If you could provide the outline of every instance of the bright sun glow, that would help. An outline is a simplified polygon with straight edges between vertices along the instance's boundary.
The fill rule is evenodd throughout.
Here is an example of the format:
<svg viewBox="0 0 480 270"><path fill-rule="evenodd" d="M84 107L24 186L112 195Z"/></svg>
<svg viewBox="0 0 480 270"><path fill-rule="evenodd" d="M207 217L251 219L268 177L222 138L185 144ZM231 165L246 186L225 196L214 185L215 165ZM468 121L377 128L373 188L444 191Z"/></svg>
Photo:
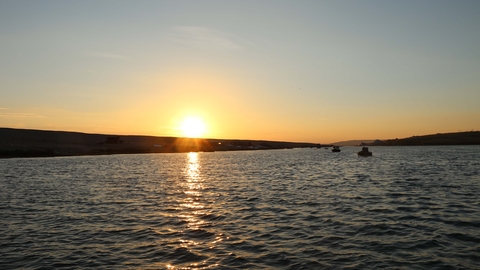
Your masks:
<svg viewBox="0 0 480 270"><path fill-rule="evenodd" d="M184 136L193 138L200 137L205 133L206 129L204 122L200 118L196 117L188 117L183 120L183 121L181 125L181 129Z"/></svg>

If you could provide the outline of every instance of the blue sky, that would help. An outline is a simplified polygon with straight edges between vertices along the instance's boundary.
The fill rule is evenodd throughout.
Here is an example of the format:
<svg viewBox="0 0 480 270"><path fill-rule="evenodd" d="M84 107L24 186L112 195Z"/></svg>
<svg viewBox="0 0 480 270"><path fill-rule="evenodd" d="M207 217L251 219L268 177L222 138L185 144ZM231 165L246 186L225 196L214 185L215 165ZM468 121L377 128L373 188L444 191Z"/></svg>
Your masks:
<svg viewBox="0 0 480 270"><path fill-rule="evenodd" d="M392 138L441 132L480 130L480 30L480 2L474 1L0 1L0 126L105 133L181 136L179 129L182 119L192 115L204 119L208 131L204 137L325 142L348 139Z"/></svg>

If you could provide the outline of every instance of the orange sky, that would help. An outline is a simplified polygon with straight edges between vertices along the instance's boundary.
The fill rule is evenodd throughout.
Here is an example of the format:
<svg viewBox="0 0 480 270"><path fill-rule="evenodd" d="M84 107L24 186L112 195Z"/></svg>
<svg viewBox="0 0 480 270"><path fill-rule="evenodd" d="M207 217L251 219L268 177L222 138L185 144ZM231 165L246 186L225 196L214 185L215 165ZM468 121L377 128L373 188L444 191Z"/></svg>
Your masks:
<svg viewBox="0 0 480 270"><path fill-rule="evenodd" d="M202 138L253 139L329 143L343 140L399 138L434 133L480 130L480 75L480 38L478 34L480 4L473 2L404 1L400 2L351 1L341 2L216 1L168 2L112 2L109 7L95 1L30 3L11 1L0 3L0 83L0 127L78 131L82 132L164 136L183 136L182 123L186 117L199 117L206 125Z"/></svg>

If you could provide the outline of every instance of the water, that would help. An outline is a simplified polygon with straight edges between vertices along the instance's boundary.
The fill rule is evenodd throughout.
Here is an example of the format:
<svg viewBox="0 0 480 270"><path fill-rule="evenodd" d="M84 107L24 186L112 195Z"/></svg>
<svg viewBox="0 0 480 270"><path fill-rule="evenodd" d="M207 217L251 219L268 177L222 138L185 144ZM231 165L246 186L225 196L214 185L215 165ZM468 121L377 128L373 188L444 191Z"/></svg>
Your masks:
<svg viewBox="0 0 480 270"><path fill-rule="evenodd" d="M268 151L128 155L0 160L0 269L49 269L93 268L110 269L226 269L239 268L262 269L480 269L480 146L447 146L442 147L371 147L374 157L357 157L358 147L344 147L339 154L323 149L272 150Z"/></svg>

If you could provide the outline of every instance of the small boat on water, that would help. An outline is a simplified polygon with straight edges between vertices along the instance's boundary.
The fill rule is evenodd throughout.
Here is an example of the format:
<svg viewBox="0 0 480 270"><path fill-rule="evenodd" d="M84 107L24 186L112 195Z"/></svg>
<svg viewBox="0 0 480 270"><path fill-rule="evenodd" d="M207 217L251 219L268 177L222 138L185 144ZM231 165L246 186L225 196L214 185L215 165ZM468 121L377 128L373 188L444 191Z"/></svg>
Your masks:
<svg viewBox="0 0 480 270"><path fill-rule="evenodd" d="M372 156L372 152L369 151L368 147L362 147L362 150L357 153L360 156Z"/></svg>
<svg viewBox="0 0 480 270"><path fill-rule="evenodd" d="M339 146L333 146L332 151L333 152L340 152L341 151Z"/></svg>

